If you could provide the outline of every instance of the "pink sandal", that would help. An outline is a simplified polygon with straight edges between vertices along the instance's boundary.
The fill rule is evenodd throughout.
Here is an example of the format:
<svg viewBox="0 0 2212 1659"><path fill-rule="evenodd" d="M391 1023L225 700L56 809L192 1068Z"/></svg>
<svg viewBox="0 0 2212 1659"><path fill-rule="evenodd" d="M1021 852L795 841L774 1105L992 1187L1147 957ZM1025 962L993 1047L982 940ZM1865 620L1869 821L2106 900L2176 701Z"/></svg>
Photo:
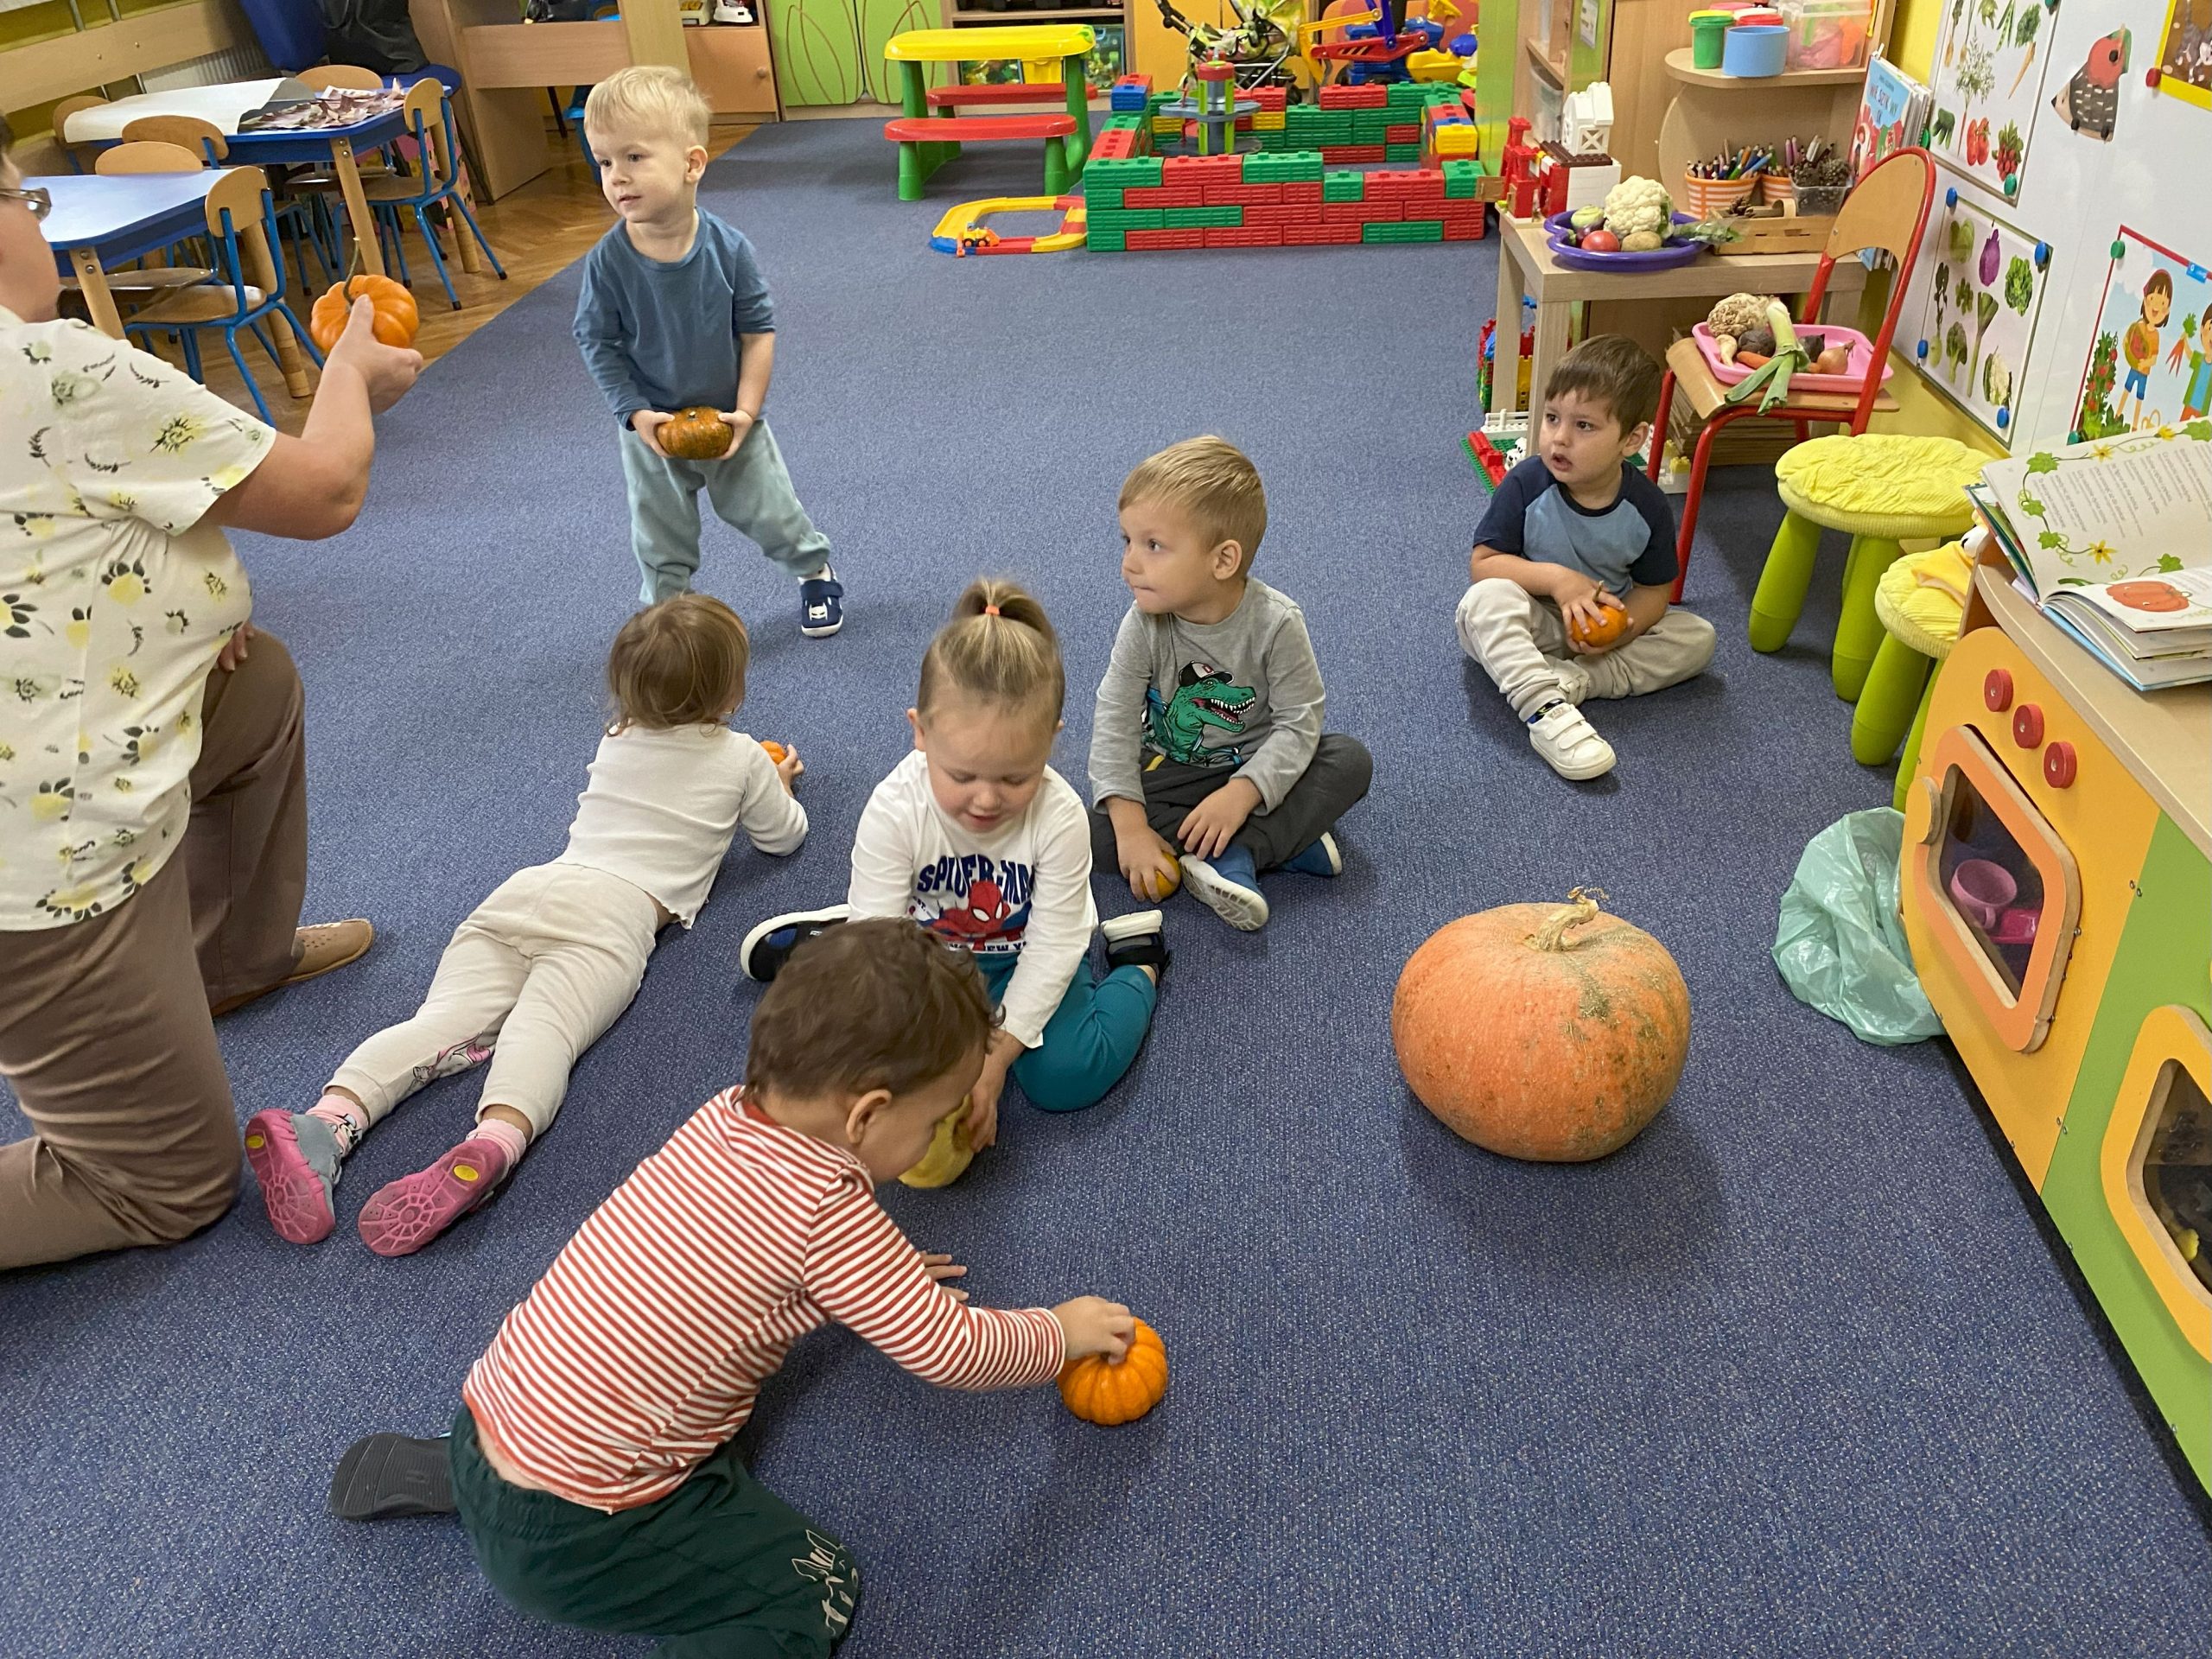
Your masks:
<svg viewBox="0 0 2212 1659"><path fill-rule="evenodd" d="M427 1168L385 1185L369 1199L359 1216L358 1230L369 1249L381 1255L397 1256L418 1251L462 1217L489 1201L507 1170L505 1154L490 1141L474 1137L457 1145Z"/></svg>
<svg viewBox="0 0 2212 1659"><path fill-rule="evenodd" d="M280 1237L298 1244L313 1244L327 1237L335 1227L332 1196L339 1159L334 1135L323 1121L274 1109L253 1114L245 1126L244 1141L249 1165L259 1185L272 1227ZM331 1166L327 1176L317 1166L316 1156ZM303 1149L300 1139L303 1128L311 1143Z"/></svg>

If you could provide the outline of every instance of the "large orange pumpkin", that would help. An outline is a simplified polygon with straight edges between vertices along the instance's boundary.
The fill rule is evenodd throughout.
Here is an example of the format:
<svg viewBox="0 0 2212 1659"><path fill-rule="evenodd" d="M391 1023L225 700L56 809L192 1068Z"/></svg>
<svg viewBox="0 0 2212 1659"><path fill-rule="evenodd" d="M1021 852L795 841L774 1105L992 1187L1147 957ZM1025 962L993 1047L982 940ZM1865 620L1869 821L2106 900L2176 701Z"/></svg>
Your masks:
<svg viewBox="0 0 2212 1659"><path fill-rule="evenodd" d="M1593 626L1584 626L1577 620L1569 624L1568 632L1573 640L1587 649L1593 649L1611 645L1620 638L1629 626L1629 616L1625 608L1618 604L1600 604L1600 621Z"/></svg>
<svg viewBox="0 0 2212 1659"><path fill-rule="evenodd" d="M1167 1380L1167 1362L1161 1339L1149 1325L1139 1319L1126 1357L1117 1362L1096 1354L1068 1363L1059 1375L1058 1388L1065 1403L1077 1416L1100 1426L1116 1426L1141 1418L1164 1396Z"/></svg>
<svg viewBox="0 0 2212 1659"><path fill-rule="evenodd" d="M1510 905L1461 918L1438 931L1417 950L1402 973L1392 1003L1391 1032L1401 1068L1415 1096L1454 1133L1491 1151L1535 1161L1578 1161L1604 1157L1632 1140L1667 1103L1678 1082L1687 1057L1691 1009L1687 987L1672 957L1651 935L1599 909L1599 894L1576 888L1567 906Z"/></svg>
<svg viewBox="0 0 2212 1659"><path fill-rule="evenodd" d="M364 296L371 300L374 310L373 332L376 338L388 346L404 348L413 346L419 327L419 312L411 293L400 283L385 276L357 275L329 288L312 306L308 332L318 350L327 354L346 328L354 301Z"/></svg>
<svg viewBox="0 0 2212 1659"><path fill-rule="evenodd" d="M700 405L679 410L658 429L658 440L664 450L672 457L690 461L720 459L728 448L733 434L732 428L721 419L719 411Z"/></svg>

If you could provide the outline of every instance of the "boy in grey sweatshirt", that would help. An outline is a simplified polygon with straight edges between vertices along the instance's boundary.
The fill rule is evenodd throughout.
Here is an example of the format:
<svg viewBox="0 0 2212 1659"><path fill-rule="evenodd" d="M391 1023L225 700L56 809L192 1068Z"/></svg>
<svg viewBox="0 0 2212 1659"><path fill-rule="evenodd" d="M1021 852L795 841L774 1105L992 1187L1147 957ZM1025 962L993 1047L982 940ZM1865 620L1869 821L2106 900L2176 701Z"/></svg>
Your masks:
<svg viewBox="0 0 2212 1659"><path fill-rule="evenodd" d="M1137 466L1121 490L1122 573L1133 594L1097 693L1090 760L1095 861L1118 868L1140 900L1155 903L1180 882L1236 929L1255 931L1269 918L1256 874L1278 868L1334 877L1343 867L1332 826L1369 789L1372 757L1356 739L1322 733L1325 689L1299 606L1249 574L1267 522L1263 486L1249 459L1221 438L1204 435L1173 445Z"/></svg>

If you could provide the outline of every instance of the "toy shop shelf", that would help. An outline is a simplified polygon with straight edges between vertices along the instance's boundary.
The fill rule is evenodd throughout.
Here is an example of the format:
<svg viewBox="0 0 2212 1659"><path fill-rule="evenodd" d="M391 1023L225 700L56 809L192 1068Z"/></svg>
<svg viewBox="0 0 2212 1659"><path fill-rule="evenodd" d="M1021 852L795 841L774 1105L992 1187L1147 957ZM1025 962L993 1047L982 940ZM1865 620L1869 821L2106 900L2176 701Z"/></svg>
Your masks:
<svg viewBox="0 0 2212 1659"><path fill-rule="evenodd" d="M1752 91L1785 86L1828 86L1864 84L1867 72L1865 65L1853 68L1787 70L1778 75L1761 77L1729 76L1718 70L1695 67L1691 48L1681 48L1667 53L1664 62L1668 73L1676 79L1699 86Z"/></svg>
<svg viewBox="0 0 2212 1659"><path fill-rule="evenodd" d="M1565 92L1567 73L1566 58L1553 58L1533 39L1524 41L1524 49L1529 62L1537 73L1556 88Z"/></svg>

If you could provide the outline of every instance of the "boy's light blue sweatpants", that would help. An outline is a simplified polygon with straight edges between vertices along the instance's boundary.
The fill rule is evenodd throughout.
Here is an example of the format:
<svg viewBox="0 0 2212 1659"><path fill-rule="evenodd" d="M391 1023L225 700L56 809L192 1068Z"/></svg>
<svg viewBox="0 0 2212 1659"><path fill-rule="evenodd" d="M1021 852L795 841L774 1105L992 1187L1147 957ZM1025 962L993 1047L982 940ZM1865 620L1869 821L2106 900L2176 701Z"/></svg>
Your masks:
<svg viewBox="0 0 2212 1659"><path fill-rule="evenodd" d="M766 554L798 580L810 576L830 561L830 543L815 526L796 494L778 445L766 421L756 422L735 454L722 461L696 462L666 459L654 452L633 430L624 429L620 441L632 519L633 550L641 571L640 602L647 606L688 590L700 562L701 518L697 498L702 488L719 518L760 544Z"/></svg>
<svg viewBox="0 0 2212 1659"><path fill-rule="evenodd" d="M1119 968L1095 982L1089 962L1079 964L1063 999L1044 1028L1040 1046L1026 1052L1012 1067L1012 1076L1033 1105L1047 1111L1074 1111L1095 1104L1120 1080L1134 1061L1150 1024L1157 998L1157 985L1148 975L1133 965ZM1018 965L1018 955L976 958L995 1002L1001 999Z"/></svg>

